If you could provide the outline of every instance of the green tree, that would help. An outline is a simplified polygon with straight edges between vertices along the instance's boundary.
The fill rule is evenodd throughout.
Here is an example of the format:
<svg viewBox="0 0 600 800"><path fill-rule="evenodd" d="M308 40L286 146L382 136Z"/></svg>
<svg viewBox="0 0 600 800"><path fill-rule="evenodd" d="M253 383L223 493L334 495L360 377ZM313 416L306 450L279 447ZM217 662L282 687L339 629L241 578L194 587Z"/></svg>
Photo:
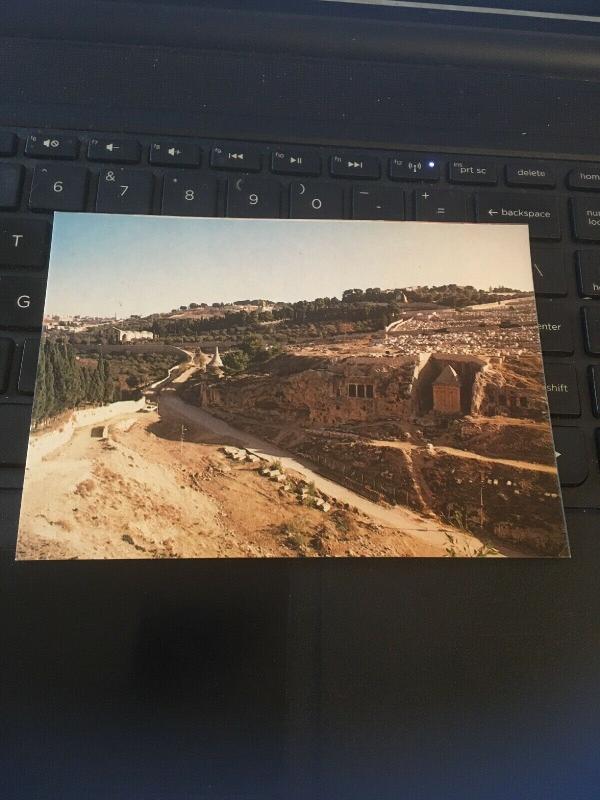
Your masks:
<svg viewBox="0 0 600 800"><path fill-rule="evenodd" d="M248 368L250 361L248 354L242 350L231 350L224 354L222 359L224 365L229 372L243 372Z"/></svg>

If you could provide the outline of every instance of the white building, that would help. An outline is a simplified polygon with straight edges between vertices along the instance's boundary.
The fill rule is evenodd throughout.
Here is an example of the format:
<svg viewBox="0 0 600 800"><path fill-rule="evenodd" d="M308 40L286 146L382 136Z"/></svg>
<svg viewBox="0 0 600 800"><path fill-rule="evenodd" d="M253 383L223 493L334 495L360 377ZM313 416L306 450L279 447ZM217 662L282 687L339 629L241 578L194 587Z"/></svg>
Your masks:
<svg viewBox="0 0 600 800"><path fill-rule="evenodd" d="M154 340L154 334L150 331L128 331L120 329L115 326L111 326L111 338L120 343L124 343L142 340Z"/></svg>

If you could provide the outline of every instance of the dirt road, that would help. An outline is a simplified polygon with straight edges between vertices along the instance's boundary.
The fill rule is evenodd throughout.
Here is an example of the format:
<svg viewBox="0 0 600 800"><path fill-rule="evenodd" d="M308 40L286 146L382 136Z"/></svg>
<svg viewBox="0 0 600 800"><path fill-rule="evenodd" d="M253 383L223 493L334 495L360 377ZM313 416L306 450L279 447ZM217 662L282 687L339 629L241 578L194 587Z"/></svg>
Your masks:
<svg viewBox="0 0 600 800"><path fill-rule="evenodd" d="M509 459L486 456L475 453L454 448L447 446L435 445L435 451L443 452L456 457L475 460L487 463L496 464L501 464L519 469L556 474L556 468L552 465L548 465ZM369 443L375 446L396 449L400 449L408 452L416 450L422 449L422 445L418 445L408 442L400 442L385 440L371 440Z"/></svg>
<svg viewBox="0 0 600 800"><path fill-rule="evenodd" d="M79 427L69 439L28 469L17 551L18 559L185 558L332 556L444 556L447 552L395 528L378 525L358 512L337 510L329 514L301 503L296 494L261 476L254 462L229 463L216 436L168 412L161 418L156 411L123 414L109 422L102 438L91 434L98 429L97 424Z"/></svg>
<svg viewBox="0 0 600 800"><path fill-rule="evenodd" d="M162 393L159 400L159 413L183 420L222 438L223 443L240 445L263 459L280 461L284 469L293 471L301 475L308 481L313 483L318 490L340 502L349 504L379 523L406 532L430 545L443 546L448 544L448 534L454 538L458 550L464 549L467 553L482 546L483 542L475 536L462 533L433 519L421 516L401 506L387 507L373 502L347 488L328 479L313 470L310 464L299 459L292 454L243 430L237 429L200 408L184 402L173 393L168 391Z"/></svg>
<svg viewBox="0 0 600 800"><path fill-rule="evenodd" d="M95 425L78 428L69 441L54 451L28 471L24 493L17 554L19 558L137 558L183 556L214 557L219 554L219 543L223 538L218 506L213 499L184 484L179 473L157 456L165 449L148 428L159 420L156 413L135 413L111 420L107 439L94 438L91 434Z"/></svg>

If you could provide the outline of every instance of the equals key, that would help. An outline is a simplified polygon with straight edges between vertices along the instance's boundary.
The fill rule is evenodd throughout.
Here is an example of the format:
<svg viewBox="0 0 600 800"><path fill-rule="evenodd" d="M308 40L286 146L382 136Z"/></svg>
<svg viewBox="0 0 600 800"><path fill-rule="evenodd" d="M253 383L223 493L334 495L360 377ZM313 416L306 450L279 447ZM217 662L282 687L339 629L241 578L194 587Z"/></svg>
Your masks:
<svg viewBox="0 0 600 800"><path fill-rule="evenodd" d="M415 218L419 221L464 222L471 221L472 218L469 207L470 194L461 191L441 190L427 188L418 190L414 192L415 205Z"/></svg>

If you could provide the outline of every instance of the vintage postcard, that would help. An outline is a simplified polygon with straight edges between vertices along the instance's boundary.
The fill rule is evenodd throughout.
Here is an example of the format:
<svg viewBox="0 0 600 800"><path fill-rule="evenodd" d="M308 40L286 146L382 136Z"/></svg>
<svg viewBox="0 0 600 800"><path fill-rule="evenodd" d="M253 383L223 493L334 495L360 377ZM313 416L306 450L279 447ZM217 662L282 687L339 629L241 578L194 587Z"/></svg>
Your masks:
<svg viewBox="0 0 600 800"><path fill-rule="evenodd" d="M110 559L296 557L563 557L569 554L547 404L526 226L436 224L432 223L166 218L58 213L55 218L44 323L17 549L18 559Z"/></svg>

